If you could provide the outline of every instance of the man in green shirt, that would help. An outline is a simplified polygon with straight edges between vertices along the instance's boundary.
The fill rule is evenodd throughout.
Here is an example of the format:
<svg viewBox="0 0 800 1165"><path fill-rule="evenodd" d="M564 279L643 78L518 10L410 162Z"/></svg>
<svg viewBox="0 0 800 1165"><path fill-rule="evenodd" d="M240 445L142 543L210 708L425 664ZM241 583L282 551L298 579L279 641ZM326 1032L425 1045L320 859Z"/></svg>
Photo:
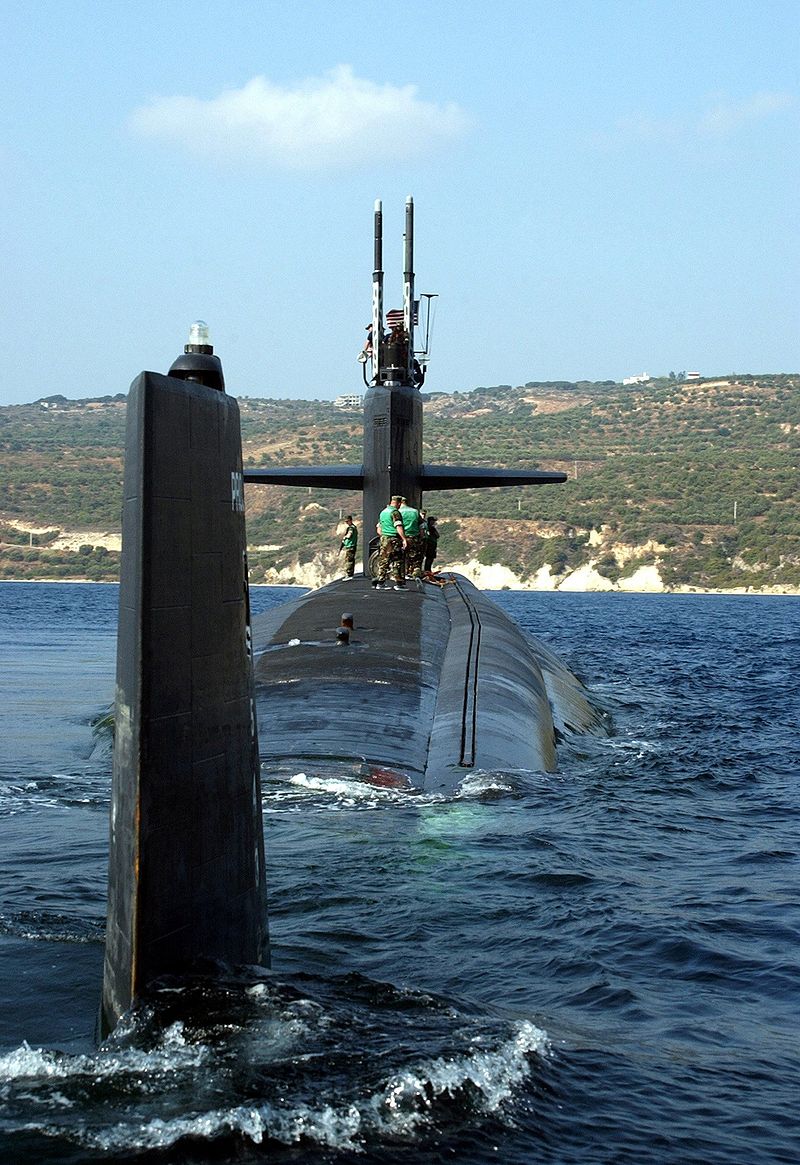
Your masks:
<svg viewBox="0 0 800 1165"><path fill-rule="evenodd" d="M352 514L346 517L346 528L340 544L340 552L343 551L345 555L345 577L353 577L354 573L357 546L358 544L358 530L354 523Z"/></svg>
<svg viewBox="0 0 800 1165"><path fill-rule="evenodd" d="M387 506L381 512L375 528L380 536L380 546L377 577L372 584L380 589L388 589L388 578L390 571L394 580L394 590L404 589L405 584L404 554L407 543L403 520L400 511L401 499L399 495L394 495Z"/></svg>
<svg viewBox="0 0 800 1165"><path fill-rule="evenodd" d="M406 498L401 498L400 512L406 538L406 571L413 578L420 578L422 574L422 561L424 550L424 546L420 531L420 511L408 504Z"/></svg>

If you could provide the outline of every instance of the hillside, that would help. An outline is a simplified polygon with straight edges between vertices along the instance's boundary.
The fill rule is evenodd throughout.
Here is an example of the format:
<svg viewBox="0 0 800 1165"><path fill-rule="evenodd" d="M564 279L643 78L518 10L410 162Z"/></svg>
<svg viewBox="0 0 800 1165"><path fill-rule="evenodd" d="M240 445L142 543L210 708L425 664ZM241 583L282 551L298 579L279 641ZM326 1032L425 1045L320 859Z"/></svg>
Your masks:
<svg viewBox="0 0 800 1165"><path fill-rule="evenodd" d="M499 386L463 392L425 394L425 458L429 461L563 469L571 478L564 486L427 494L426 507L441 516L440 564L471 563L473 572L497 564L507 570L488 577L537 586L638 586L657 578L666 589L711 588L794 589L800 587L800 518L793 498L800 454L800 375L733 375L690 383L665 378L634 386L588 382ZM113 578L117 575L125 398L121 395L82 401L48 398L33 404L0 408L3 477L0 486L0 578ZM341 513L360 512L357 494L248 486L247 507L251 570L253 581L322 581L336 571L336 526ZM361 413L339 411L329 402L244 399L241 404L245 462L252 465L361 461Z"/></svg>

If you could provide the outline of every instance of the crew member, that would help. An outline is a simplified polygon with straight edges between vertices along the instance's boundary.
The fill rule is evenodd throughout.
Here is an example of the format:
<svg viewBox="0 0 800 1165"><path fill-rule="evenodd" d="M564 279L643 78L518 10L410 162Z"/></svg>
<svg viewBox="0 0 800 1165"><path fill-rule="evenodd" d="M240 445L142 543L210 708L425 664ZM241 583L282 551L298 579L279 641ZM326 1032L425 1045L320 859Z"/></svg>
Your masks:
<svg viewBox="0 0 800 1165"><path fill-rule="evenodd" d="M406 498L401 498L400 511L407 543L406 552L406 573L414 578L420 578L422 573L422 562L424 550L424 545L420 533L420 511L408 504Z"/></svg>
<svg viewBox="0 0 800 1165"><path fill-rule="evenodd" d="M370 323L366 328L367 335L364 346L359 354L358 359L359 363L365 363L373 358L373 325Z"/></svg>
<svg viewBox="0 0 800 1165"><path fill-rule="evenodd" d="M346 520L346 528L340 544L340 552L344 552L345 558L345 577L353 577L355 566L356 553L358 542L358 530L354 523L352 515L347 515Z"/></svg>
<svg viewBox="0 0 800 1165"><path fill-rule="evenodd" d="M425 573L431 571L433 562L437 555L438 549L439 532L436 523L436 517L432 515L427 517L426 523L427 527L427 534L425 544L423 569Z"/></svg>
<svg viewBox="0 0 800 1165"><path fill-rule="evenodd" d="M402 499L399 495L393 495L388 505L381 512L375 529L380 536L380 548L378 560L377 577L373 585L379 588L387 588L390 571L393 577L395 590L405 589L404 553L407 543L400 507Z"/></svg>

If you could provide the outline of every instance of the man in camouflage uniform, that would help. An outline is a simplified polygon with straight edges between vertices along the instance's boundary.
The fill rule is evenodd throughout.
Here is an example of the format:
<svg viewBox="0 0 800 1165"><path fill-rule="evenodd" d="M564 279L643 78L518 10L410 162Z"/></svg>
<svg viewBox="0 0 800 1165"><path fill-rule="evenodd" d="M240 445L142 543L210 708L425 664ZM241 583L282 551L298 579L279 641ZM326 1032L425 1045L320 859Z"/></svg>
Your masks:
<svg viewBox="0 0 800 1165"><path fill-rule="evenodd" d="M358 530L354 523L352 515L347 515L346 520L346 528L340 544L340 552L344 551L345 557L345 577L354 577L354 572L357 546L358 542Z"/></svg>
<svg viewBox="0 0 800 1165"><path fill-rule="evenodd" d="M421 535L420 516L420 511L408 504L406 498L401 498L400 513L403 523L407 543L405 561L407 574L413 578L420 578L422 574L422 562L425 546Z"/></svg>
<svg viewBox="0 0 800 1165"><path fill-rule="evenodd" d="M433 561L437 557L439 534L435 516L432 515L427 518L427 530L425 542L423 569L425 573L430 572L433 568Z"/></svg>
<svg viewBox="0 0 800 1165"><path fill-rule="evenodd" d="M400 512L401 498L395 495L381 512L375 529L380 536L380 548L378 562L377 577L373 585L379 588L387 589L390 570L394 581L394 589L399 590L405 587L404 553L407 543L402 516Z"/></svg>

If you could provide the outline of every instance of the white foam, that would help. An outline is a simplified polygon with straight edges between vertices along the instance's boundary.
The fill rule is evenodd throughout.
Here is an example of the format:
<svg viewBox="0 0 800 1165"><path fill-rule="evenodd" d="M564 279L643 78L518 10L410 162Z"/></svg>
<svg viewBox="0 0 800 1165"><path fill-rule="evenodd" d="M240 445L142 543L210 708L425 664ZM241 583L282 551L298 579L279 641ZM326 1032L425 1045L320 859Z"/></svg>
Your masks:
<svg viewBox="0 0 800 1165"><path fill-rule="evenodd" d="M316 1110L304 1104L287 1111L267 1103L257 1105L240 1106L165 1120L156 1118L142 1125L128 1125L121 1122L108 1129L84 1133L79 1139L85 1144L105 1151L122 1150L144 1150L168 1148L184 1137L191 1136L209 1140L227 1132L240 1133L259 1145L266 1136L286 1144L299 1143L303 1138L328 1147L357 1151L361 1147L355 1139L361 1131L362 1119L358 1108L352 1105L339 1109L327 1104Z"/></svg>
<svg viewBox="0 0 800 1165"><path fill-rule="evenodd" d="M70 1054L32 1047L26 1042L13 1051L0 1056L0 1081L55 1078L66 1079L87 1076L106 1079L118 1076L150 1076L162 1073L172 1075L178 1070L196 1067L206 1062L210 1050L203 1044L194 1045L186 1042L182 1022L177 1022L164 1031L159 1047L148 1051L132 1048L118 1049L111 1047L98 1049L94 1054Z"/></svg>
<svg viewBox="0 0 800 1165"><path fill-rule="evenodd" d="M475 770L466 776L461 782L456 794L458 798L465 799L484 797L488 794L495 794L499 795L516 792L517 786L511 774L505 774Z"/></svg>
<svg viewBox="0 0 800 1165"><path fill-rule="evenodd" d="M243 1135L258 1145L266 1138L293 1145L305 1140L342 1151L364 1152L372 1141L387 1136L407 1139L437 1122L437 1099L463 1097L466 1104L482 1113L499 1113L530 1071L529 1055L548 1055L550 1046L546 1033L528 1021L518 1024L511 1038L495 1048L488 1046L488 1037L475 1037L467 1051L406 1067L392 1075L369 1096L330 1098L315 1106L292 1102L291 1097L220 1108L142 1121L135 1113L106 1127L62 1126L55 1115L38 1127L47 1134L61 1136L102 1151L141 1151L166 1149L188 1136L209 1140L229 1132ZM66 1056L24 1046L0 1058L0 1070L7 1079L91 1074L94 1078L115 1073L166 1068L164 1057L169 1055L169 1072L173 1074L187 1051L197 1053L196 1065L207 1055L209 1049L187 1046L182 1024L175 1024L164 1034L161 1049L147 1053L126 1050L109 1055L100 1050L95 1056ZM49 1099L62 1110L73 1104L57 1090ZM250 990L252 997L267 992L259 985ZM213 1065L205 1065L203 1072L213 1071Z"/></svg>
<svg viewBox="0 0 800 1165"><path fill-rule="evenodd" d="M405 789L385 788L354 776L349 778L308 774L301 772L288 777L266 777L263 788L263 805L265 812L277 812L296 811L298 798L308 798L311 802L311 808L325 811L355 808L366 809L438 803L448 799L441 793L423 793ZM311 799L312 795L317 795L316 805Z"/></svg>
<svg viewBox="0 0 800 1165"><path fill-rule="evenodd" d="M400 1125L408 1131L416 1126L432 1108L435 1098L447 1094L452 1097L471 1085L481 1097L480 1107L487 1112L496 1112L511 1096L514 1090L529 1073L528 1055L535 1053L544 1056L549 1054L550 1043L546 1033L528 1021L523 1021L513 1038L494 1051L476 1048L471 1054L450 1059L439 1058L416 1070L406 1070L389 1080L380 1102L387 1131L400 1131L395 1125Z"/></svg>
<svg viewBox="0 0 800 1165"><path fill-rule="evenodd" d="M367 796L371 797L375 795L375 790L354 779L350 780L335 778L309 776L305 773L299 773L289 779L289 783L297 787L339 795L344 795L354 797Z"/></svg>

